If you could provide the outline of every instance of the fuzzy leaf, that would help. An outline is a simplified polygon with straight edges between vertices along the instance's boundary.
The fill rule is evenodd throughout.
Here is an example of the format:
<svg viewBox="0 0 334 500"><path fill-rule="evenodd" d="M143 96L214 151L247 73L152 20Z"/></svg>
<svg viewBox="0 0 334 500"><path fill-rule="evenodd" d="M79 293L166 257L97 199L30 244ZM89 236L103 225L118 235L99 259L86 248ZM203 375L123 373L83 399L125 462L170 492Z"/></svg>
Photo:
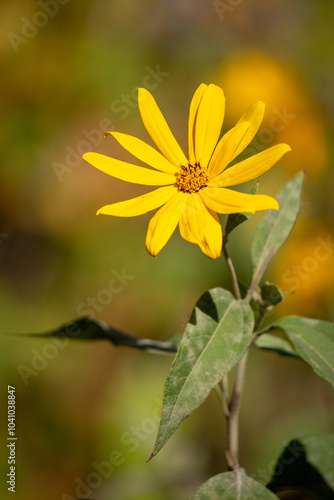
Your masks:
<svg viewBox="0 0 334 500"><path fill-rule="evenodd" d="M334 385L334 323L326 321L313 319L297 316L288 316L278 320L271 325L271 328L280 328L284 330L298 353L305 361L309 363L317 374L327 380Z"/></svg>
<svg viewBox="0 0 334 500"><path fill-rule="evenodd" d="M296 352L291 344L286 340L280 337L268 333L264 333L257 338L253 345L257 348L260 349L272 351L283 356L289 356L299 358L298 354Z"/></svg>
<svg viewBox="0 0 334 500"><path fill-rule="evenodd" d="M164 389L164 397L160 425L156 443L151 458L160 450L176 429L180 423L204 402L213 387L235 366L245 353L250 343L254 324L254 315L248 303L236 300L230 292L220 288L215 288L205 293L197 303L181 340L176 357L167 378Z"/></svg>
<svg viewBox="0 0 334 500"><path fill-rule="evenodd" d="M300 200L304 177L304 173L300 172L282 188L277 197L280 207L279 211L273 210L268 210L266 215L257 226L251 244L251 258L253 275L261 271L263 273L271 258L285 242L294 226L300 209Z"/></svg>
<svg viewBox="0 0 334 500"><path fill-rule="evenodd" d="M243 469L239 469L234 471L219 474L211 478L205 483L201 487L193 498L193 500L274 500L278 498L268 489L260 483L249 477L248 477Z"/></svg>

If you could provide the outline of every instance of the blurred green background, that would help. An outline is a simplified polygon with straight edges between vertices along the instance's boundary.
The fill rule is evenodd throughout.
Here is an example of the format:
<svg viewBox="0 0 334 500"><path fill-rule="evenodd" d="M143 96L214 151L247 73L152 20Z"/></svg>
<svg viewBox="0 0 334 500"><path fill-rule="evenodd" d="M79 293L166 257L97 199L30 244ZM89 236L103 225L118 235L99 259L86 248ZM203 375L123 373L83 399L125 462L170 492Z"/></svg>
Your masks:
<svg viewBox="0 0 334 500"><path fill-rule="evenodd" d="M334 242L333 225L334 204L333 145L333 3L326 0L273 1L135 0L62 0L18 1L2 0L0 7L1 130L0 213L0 276L1 332L44 332L86 313L137 336L164 339L183 330L196 300L207 288L230 285L223 261L209 261L197 247L182 240L176 232L156 260L145 252L144 241L150 214L128 220L94 215L105 204L139 195L146 189L110 178L80 159L83 152L92 151L129 159L112 138L102 139L105 129L115 129L150 141L140 119L136 101L136 86L146 86L153 94L182 147L186 150L188 110L192 95L201 82L218 84L224 89L227 101L224 131L235 124L248 105L259 99L266 102L266 117L249 155L279 142L288 142L293 150L260 181L260 192L275 196L284 183L302 168L307 172L301 216L287 246L274 258L266 278L293 292L277 309L277 314L297 313L333 321ZM1 336L1 444L0 448L1 498L11 498L4 479L7 473L7 385L16 386L17 416L17 500L69 499L91 497L97 500L184 500L191 497L202 482L225 469L225 428L218 401L214 394L180 428L158 457L146 464L154 443L163 384L172 359L113 347L105 342L58 344L44 340ZM256 351L251 355L241 419L242 461L249 473L264 483L270 477L278 453L293 436L333 429L333 394L328 383L317 378L309 367L295 361ZM249 281L249 244L260 213L232 234L229 248L242 280ZM112 276L122 275L117 293L104 292Z"/></svg>

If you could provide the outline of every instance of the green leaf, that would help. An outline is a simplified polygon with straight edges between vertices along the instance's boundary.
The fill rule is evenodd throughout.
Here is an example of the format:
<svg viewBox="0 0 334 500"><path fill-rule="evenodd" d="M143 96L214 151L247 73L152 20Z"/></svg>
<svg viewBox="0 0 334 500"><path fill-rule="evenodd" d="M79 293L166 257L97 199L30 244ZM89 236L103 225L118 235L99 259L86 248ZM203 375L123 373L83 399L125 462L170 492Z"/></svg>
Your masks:
<svg viewBox="0 0 334 500"><path fill-rule="evenodd" d="M145 338L139 338L111 327L102 321L92 320L88 318L81 318L64 325L54 330L44 333L10 334L27 337L36 337L41 338L50 337L65 338L71 340L86 340L90 341L101 340L107 340L116 346L126 346L149 351L155 353L168 353L175 354L177 350L177 345L173 342L163 342Z"/></svg>
<svg viewBox="0 0 334 500"><path fill-rule="evenodd" d="M269 307L274 306L278 304L282 301L283 297L282 293L277 286L271 283L266 282L260 286L262 300L265 307Z"/></svg>
<svg viewBox="0 0 334 500"><path fill-rule="evenodd" d="M271 328L280 328L284 330L298 353L305 361L309 363L317 374L327 380L334 385L334 323L326 321L313 319L297 316L288 316L278 320L271 325Z"/></svg>
<svg viewBox="0 0 334 500"><path fill-rule="evenodd" d="M244 212L246 213L241 213L231 214L228 216L227 221L225 226L224 235L226 239L232 231L234 229L241 224L249 219L252 214L248 213Z"/></svg>
<svg viewBox="0 0 334 500"><path fill-rule="evenodd" d="M277 353L283 356L288 356L295 357L299 359L298 355L290 343L286 340L280 337L268 333L264 333L257 338L253 345L257 348L272 351Z"/></svg>
<svg viewBox="0 0 334 500"><path fill-rule="evenodd" d="M312 435L292 440L285 448L278 460L271 481L267 486L271 491L276 492L288 489L293 489L301 491L309 498L321 500L325 500L334 499L334 434L324 433Z"/></svg>
<svg viewBox="0 0 334 500"><path fill-rule="evenodd" d="M227 241L229 235L237 226L246 221L251 217L252 213L244 212L245 213L240 213L230 214L228 215L226 223L224 232L225 242ZM252 189L251 188L250 194L256 194L258 190L259 185L258 181Z"/></svg>
<svg viewBox="0 0 334 500"><path fill-rule="evenodd" d="M244 469L237 469L237 470L216 475L203 484L193 498L193 500L274 500L278 497L272 493L264 486L262 484L247 476Z"/></svg>
<svg viewBox="0 0 334 500"><path fill-rule="evenodd" d="M200 299L196 305L181 341L173 364L167 378L164 389L164 397L160 425L156 443L151 458L157 454L182 421L204 402L211 390L238 362L243 356L250 344L254 325L254 315L248 303L236 300L230 292L220 288L215 288L205 293Z"/></svg>
<svg viewBox="0 0 334 500"><path fill-rule="evenodd" d="M304 173L300 172L291 180L285 185L277 197L280 207L279 211L273 210L268 210L266 215L257 226L251 244L251 258L253 275L259 273L262 275L271 258L285 242L294 226L300 209L300 200L304 177Z"/></svg>

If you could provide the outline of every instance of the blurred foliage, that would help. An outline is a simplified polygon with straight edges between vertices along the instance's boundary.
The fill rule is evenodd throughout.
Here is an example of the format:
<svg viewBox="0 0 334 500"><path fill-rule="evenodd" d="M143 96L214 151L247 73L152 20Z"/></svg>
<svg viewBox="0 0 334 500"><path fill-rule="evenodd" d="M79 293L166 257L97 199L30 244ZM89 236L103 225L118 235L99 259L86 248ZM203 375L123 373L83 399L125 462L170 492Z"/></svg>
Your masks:
<svg viewBox="0 0 334 500"><path fill-rule="evenodd" d="M0 269L1 332L25 332L50 330L76 317L94 300L94 316L132 334L162 340L184 328L194 303L207 288L229 285L223 262L209 262L195 245L187 244L176 233L156 260L146 254L144 242L149 215L126 220L94 215L100 206L144 192L142 188L109 178L79 159L87 149L126 159L130 158L112 139L102 139L106 127L147 139L136 104L136 86L150 86L179 142L186 148L189 101L200 82L221 84L227 97L225 130L236 122L247 106L258 99L266 102L266 117L258 137L249 149L249 154L281 141L288 142L294 150L260 181L260 192L275 195L286 180L302 168L307 172L301 218L287 246L274 258L268 278L283 289L296 291L278 306L278 312L292 312L333 320L333 246L314 254L320 238L329 243L333 236L333 145L333 50L332 25L334 5L326 0L286 0L242 2L223 13L218 2L201 0L88 1L61 3L50 0L57 14L40 16L47 1L3 0L0 7L1 42L0 47L1 88ZM1 337L2 408L0 426L5 443L7 384L16 385L18 446L17 499L59 499L63 493L74 495L77 477L84 480L95 470L92 463L106 461L113 450L120 450L124 459L94 492L94 498L178 500L189 498L209 476L221 472L224 463L224 440L218 403L213 395L179 430L160 456L146 465L156 435L145 419L152 419L171 360L113 348L106 344L72 344L62 348L41 340ZM242 418L243 461L250 474L268 477L281 445L297 434L334 429L330 414L333 400L325 381L315 379L310 369L295 361L256 351L251 358ZM258 215L235 231L228 242L243 281L249 280L249 245ZM123 273L133 276L113 298L104 292L114 272ZM146 422L147 427L136 448L120 442L121 436ZM7 451L3 443L0 456L1 472L8 473ZM25 383L18 369L21 365L33 370ZM16 46L12 35L22 36L31 35ZM291 118L277 120L286 109Z"/></svg>

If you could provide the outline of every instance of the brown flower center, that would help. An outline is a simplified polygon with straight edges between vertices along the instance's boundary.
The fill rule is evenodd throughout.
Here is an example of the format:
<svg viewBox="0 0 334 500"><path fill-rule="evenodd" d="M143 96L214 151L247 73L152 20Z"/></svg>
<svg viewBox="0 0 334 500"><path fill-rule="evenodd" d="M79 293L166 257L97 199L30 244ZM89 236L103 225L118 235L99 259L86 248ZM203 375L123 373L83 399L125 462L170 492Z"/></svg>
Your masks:
<svg viewBox="0 0 334 500"><path fill-rule="evenodd" d="M207 185L208 178L206 170L202 168L200 164L196 162L194 165L189 163L185 166L181 165L179 172L175 174L176 180L176 186L178 190L187 193L192 193L197 192L201 189Z"/></svg>

